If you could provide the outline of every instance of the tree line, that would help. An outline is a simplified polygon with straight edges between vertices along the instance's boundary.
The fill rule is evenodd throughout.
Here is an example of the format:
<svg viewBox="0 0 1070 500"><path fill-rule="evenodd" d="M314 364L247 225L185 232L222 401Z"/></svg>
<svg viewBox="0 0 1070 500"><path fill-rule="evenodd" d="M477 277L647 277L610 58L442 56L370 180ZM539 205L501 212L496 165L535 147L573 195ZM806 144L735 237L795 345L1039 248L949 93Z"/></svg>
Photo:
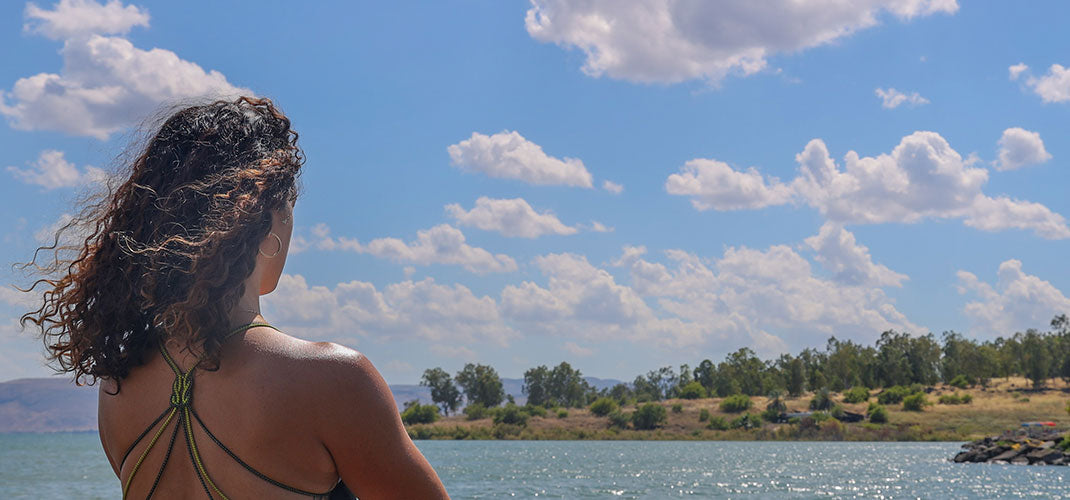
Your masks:
<svg viewBox="0 0 1070 500"><path fill-rule="evenodd" d="M631 382L597 390L584 380L581 371L564 362L552 368L542 365L524 372L523 392L528 398L528 405L549 407L586 407L602 396L622 402L643 402L677 398L727 397L739 394L750 396L785 394L796 397L808 391L843 392L855 387L880 388L918 384L929 386L941 382L959 386L979 384L985 386L993 379L1020 375L1030 380L1034 388L1042 388L1049 379L1058 378L1070 382L1070 319L1064 314L1052 319L1050 331L1029 330L986 341L971 340L954 331L944 332L939 340L932 334L916 336L891 330L883 332L872 347L830 336L824 349L807 348L795 355L784 354L775 359L763 360L747 347L728 354L720 363L705 358L693 368L686 363L676 368L667 366L639 375ZM419 384L430 388L432 400L444 414L454 413L465 402L493 409L506 400L501 380L494 367L469 363L454 376L439 367L426 370Z"/></svg>

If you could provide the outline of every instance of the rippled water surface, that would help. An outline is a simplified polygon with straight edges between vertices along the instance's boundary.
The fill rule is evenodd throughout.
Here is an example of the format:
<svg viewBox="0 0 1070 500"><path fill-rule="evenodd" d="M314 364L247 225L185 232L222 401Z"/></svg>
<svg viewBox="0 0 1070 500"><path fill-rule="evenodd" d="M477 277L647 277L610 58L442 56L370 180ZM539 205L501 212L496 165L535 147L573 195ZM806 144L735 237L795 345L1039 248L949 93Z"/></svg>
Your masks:
<svg viewBox="0 0 1070 500"><path fill-rule="evenodd" d="M439 473L454 498L548 497L553 498L660 498L688 496L702 498L1015 498L1019 497L1070 498L1070 468L955 464L946 460L958 450L960 443L596 442L424 441L417 443ZM118 484L104 458L96 433L35 435L0 435L0 498L118 498Z"/></svg>

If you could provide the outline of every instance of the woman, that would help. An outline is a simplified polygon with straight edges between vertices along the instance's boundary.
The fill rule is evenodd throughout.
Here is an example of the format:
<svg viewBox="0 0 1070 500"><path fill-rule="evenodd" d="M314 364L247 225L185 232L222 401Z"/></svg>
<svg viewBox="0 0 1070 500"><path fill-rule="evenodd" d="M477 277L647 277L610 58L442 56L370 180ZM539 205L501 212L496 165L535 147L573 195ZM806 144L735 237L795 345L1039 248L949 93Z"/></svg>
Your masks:
<svg viewBox="0 0 1070 500"><path fill-rule="evenodd" d="M446 492L433 469L407 436L387 385L368 359L356 351L332 343L303 341L278 331L261 315L259 297L274 290L281 276L291 236L297 177L304 160L289 121L268 99L241 98L182 109L166 120L130 166L129 177L67 227L85 226L88 237L72 247L73 257L42 268L49 275L35 284L46 287L43 305L22 319L39 327L53 362L78 380L100 381L98 422L102 445L127 497L204 498L446 498Z"/></svg>

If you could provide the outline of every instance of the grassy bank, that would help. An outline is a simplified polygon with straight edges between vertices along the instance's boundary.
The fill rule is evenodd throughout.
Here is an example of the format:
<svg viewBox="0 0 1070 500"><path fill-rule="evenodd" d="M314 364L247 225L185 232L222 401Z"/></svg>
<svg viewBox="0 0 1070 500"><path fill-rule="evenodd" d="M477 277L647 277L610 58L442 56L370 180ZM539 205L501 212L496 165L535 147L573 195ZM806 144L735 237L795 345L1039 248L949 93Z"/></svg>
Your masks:
<svg viewBox="0 0 1070 500"><path fill-rule="evenodd" d="M548 410L545 416L530 416L524 424L495 423L491 418L468 420L465 415L446 416L431 424L418 424L407 427L413 439L512 439L535 440L845 440L868 441L968 441L1016 428L1024 421L1055 421L1060 428L1070 428L1070 417L1065 409L1070 399L1070 387L1058 380L1050 380L1046 389L1033 391L1025 378L995 379L987 388L977 387L962 389L941 385L934 386L927 396L929 404L920 412L904 410L902 404L887 404L888 422L881 424L867 422L843 423L833 419L818 422L808 419L794 423L778 424L763 422L759 428L718 430L708 428L708 421L699 421L703 411L708 412L710 419L723 418L726 422L735 419L741 414L721 412L721 398L667 400L656 403L666 408L666 421L653 431L611 426L609 418L594 415L587 409L574 408ZM789 411L805 411L813 394L808 393L799 397L785 399ZM939 395L971 395L972 401L967 404L938 404ZM841 394L834 394L832 398L850 412L865 413L869 403L843 404ZM756 416L768 402L764 397L752 397L753 407L751 411ZM625 413L637 410L637 406L621 408ZM872 391L871 401L875 401L877 391ZM562 410L568 413L563 418L558 415Z"/></svg>

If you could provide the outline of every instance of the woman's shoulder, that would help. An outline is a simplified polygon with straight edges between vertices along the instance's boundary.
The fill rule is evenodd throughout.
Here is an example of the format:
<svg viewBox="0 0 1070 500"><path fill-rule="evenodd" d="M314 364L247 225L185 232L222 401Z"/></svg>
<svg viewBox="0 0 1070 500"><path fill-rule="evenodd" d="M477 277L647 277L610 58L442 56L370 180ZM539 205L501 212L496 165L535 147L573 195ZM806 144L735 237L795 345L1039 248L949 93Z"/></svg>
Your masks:
<svg viewBox="0 0 1070 500"><path fill-rule="evenodd" d="M334 342L316 341L308 341L289 335L282 331L273 331L267 336L258 336L250 339L255 350L261 353L262 369L270 371L274 377L284 377L308 390L323 390L335 398L339 391L377 391L386 385L370 360L360 351Z"/></svg>

